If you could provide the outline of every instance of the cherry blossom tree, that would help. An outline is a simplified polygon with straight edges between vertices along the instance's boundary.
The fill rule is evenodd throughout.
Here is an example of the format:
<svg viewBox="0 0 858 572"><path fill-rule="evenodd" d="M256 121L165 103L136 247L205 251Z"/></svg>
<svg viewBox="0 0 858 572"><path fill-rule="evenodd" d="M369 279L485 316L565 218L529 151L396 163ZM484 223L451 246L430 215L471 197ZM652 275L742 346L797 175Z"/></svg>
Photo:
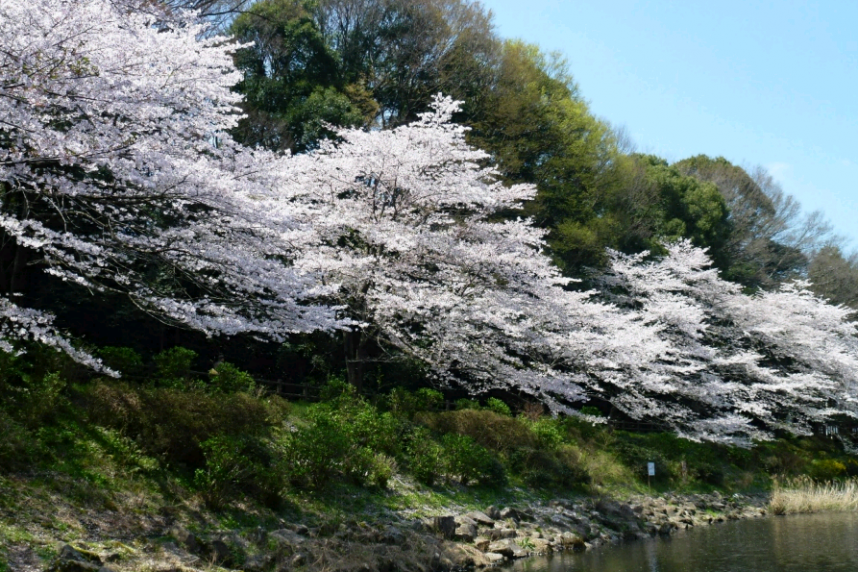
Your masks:
<svg viewBox="0 0 858 572"><path fill-rule="evenodd" d="M704 250L693 246L686 240L668 246L668 256L652 261L647 253L632 256L611 252L612 266L603 283L609 299L641 316L646 323L661 325L660 335L671 347L653 367L661 369L661 383L643 387L632 381L616 390L612 402L632 417L659 419L692 437L718 440L764 438L775 428L806 434L814 422L821 422L838 414L855 415L855 381L858 374L858 339L855 325L847 320L850 311L814 296L803 282L786 283L777 291L745 295L739 286L721 279Z"/></svg>
<svg viewBox="0 0 858 572"><path fill-rule="evenodd" d="M503 386L539 397L556 406L582 398L587 377L617 371L623 366L653 360L663 348L648 327L610 306L589 300L592 294L568 288L570 280L563 278L543 253L543 233L525 221L506 217L536 192L530 185L504 186L493 169L482 166L487 154L465 145L465 128L449 122L459 103L439 96L431 109L412 124L385 131L340 130L338 142L325 142L317 152L292 158L288 164L293 191L287 193L289 203L298 200L309 208L322 245L311 259L295 264L341 286L332 302L343 306L358 324L345 334L350 380L359 385L369 340L378 341L427 363L440 381L460 384L474 392ZM641 339L656 339L655 344L640 344Z"/></svg>
<svg viewBox="0 0 858 572"><path fill-rule="evenodd" d="M289 332L329 329L339 324L332 310L312 302L326 291L315 277L289 263L314 235L284 207L275 212L264 210L262 197L281 185L275 156L239 147L224 133L236 125L238 97L229 88L240 79L231 62L231 47L221 36L202 39L204 28L189 12L162 18L147 2L96 0L4 0L0 5L0 225L2 231L1 282L8 286L0 303L0 336L7 351L17 338L35 338L88 361L51 328L49 314L19 306L20 273L31 266L92 291L112 290L126 293L136 305L169 321L211 334L249 332L278 339Z"/></svg>

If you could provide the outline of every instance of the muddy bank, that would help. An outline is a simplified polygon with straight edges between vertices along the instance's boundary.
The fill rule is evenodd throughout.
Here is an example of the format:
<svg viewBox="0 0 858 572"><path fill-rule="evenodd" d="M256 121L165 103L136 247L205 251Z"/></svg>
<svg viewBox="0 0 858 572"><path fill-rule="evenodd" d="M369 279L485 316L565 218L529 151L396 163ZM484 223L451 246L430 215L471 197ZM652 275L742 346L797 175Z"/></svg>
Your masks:
<svg viewBox="0 0 858 572"><path fill-rule="evenodd" d="M313 527L300 523L282 523L282 528L194 532L181 525L163 522L159 530L150 530L149 538L135 538L104 551L105 543L80 543L62 548L47 570L59 572L146 570L161 572L226 569L250 572L288 571L437 572L471 568L485 568L528 556L568 550L583 551L602 545L668 534L680 529L746 518L757 518L767 515L767 496L723 495L716 493L703 495L667 495L659 497L635 497L622 500L581 497L510 507L488 507L457 514L441 512L431 517L415 518L391 512L384 521L366 522L355 519Z"/></svg>

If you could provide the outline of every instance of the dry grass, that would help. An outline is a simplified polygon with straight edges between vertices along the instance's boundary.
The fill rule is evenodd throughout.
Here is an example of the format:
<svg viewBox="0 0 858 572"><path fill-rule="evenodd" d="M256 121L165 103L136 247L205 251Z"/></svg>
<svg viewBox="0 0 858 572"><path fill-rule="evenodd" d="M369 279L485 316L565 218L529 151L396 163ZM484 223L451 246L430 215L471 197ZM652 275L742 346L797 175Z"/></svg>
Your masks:
<svg viewBox="0 0 858 572"><path fill-rule="evenodd" d="M858 509L858 479L852 479L844 481L824 482L817 482L805 476L780 483L776 481L770 502L770 508L773 513L778 515L820 512L849 511Z"/></svg>

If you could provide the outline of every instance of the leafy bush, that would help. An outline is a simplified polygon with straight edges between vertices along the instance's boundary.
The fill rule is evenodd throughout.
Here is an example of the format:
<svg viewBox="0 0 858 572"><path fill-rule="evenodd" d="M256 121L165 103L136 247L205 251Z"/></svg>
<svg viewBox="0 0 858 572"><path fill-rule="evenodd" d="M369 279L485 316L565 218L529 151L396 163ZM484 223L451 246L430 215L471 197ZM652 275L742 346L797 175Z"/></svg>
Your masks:
<svg viewBox="0 0 858 572"><path fill-rule="evenodd" d="M418 481L431 486L445 473L445 452L437 442L433 440L429 431L423 427L416 427L409 436L405 447L409 470Z"/></svg>
<svg viewBox="0 0 858 572"><path fill-rule="evenodd" d="M427 411L437 410L442 408L444 404L444 395L439 391L429 388L420 388L415 393L418 407L420 410Z"/></svg>
<svg viewBox="0 0 858 572"><path fill-rule="evenodd" d="M481 409L479 402L472 399L463 398L456 400L454 405L456 410L477 410Z"/></svg>
<svg viewBox="0 0 858 572"><path fill-rule="evenodd" d="M139 353L132 348L124 347L113 347L109 346L98 349L98 355L106 366L119 372L125 376L136 376L143 375L145 370L143 360Z"/></svg>
<svg viewBox="0 0 858 572"><path fill-rule="evenodd" d="M280 422L276 411L264 402L242 393L232 394L209 394L197 389L183 391L171 388L141 388L122 383L99 382L90 387L86 395L88 412L93 423L121 430L134 439L148 453L162 456L171 463L184 465L192 469L203 467L206 461L200 444L218 436L240 435L255 436L263 434L271 425Z"/></svg>
<svg viewBox="0 0 858 572"><path fill-rule="evenodd" d="M555 419L543 418L535 422L531 423L530 427L536 439L538 448L548 451L555 451L564 443L565 439L564 432L561 425Z"/></svg>
<svg viewBox="0 0 858 572"><path fill-rule="evenodd" d="M486 402L486 409L494 412L500 415L511 417L512 413L508 405L499 399L493 397L489 397Z"/></svg>
<svg viewBox="0 0 858 572"><path fill-rule="evenodd" d="M205 457L205 467L195 470L194 483L207 504L213 508L221 508L231 499L243 492L261 499L268 504L274 504L279 498L282 487L282 480L279 473L271 468L274 464L271 453L260 440L242 436L216 436L199 444Z"/></svg>
<svg viewBox="0 0 858 572"><path fill-rule="evenodd" d="M226 393L234 393L240 391L251 392L255 387L255 382L253 378L250 374L239 369L229 362L221 362L217 367L212 369L209 373L209 389Z"/></svg>
<svg viewBox="0 0 858 572"><path fill-rule="evenodd" d="M632 471L635 476L642 480L647 480L647 464L651 462L655 463L656 471L656 475L655 479L660 481L666 478L676 477L672 470L673 465L661 452L649 447L626 441L620 441L615 444L614 449L620 458Z"/></svg>
<svg viewBox="0 0 858 572"><path fill-rule="evenodd" d="M576 450L569 446L564 445L552 450L523 448L513 451L508 458L511 466L529 485L537 487L550 487L554 486L571 487L589 483L591 479Z"/></svg>
<svg viewBox="0 0 858 572"><path fill-rule="evenodd" d="M380 412L357 395L349 388L342 386L333 388L329 385L327 389L331 401L312 406L308 413L307 425L295 428L287 440L290 457L294 460L291 475L293 481L316 487L324 486L335 474L341 474L360 484L385 484L392 474L391 458L400 452L401 425L393 414Z"/></svg>
<svg viewBox="0 0 858 572"><path fill-rule="evenodd" d="M443 450L443 465L444 471L448 477L457 479L464 485L474 482L485 485L500 485L505 483L505 473L501 464L488 450L478 444L469 436L454 434L447 434L442 437L441 445Z"/></svg>
<svg viewBox="0 0 858 572"><path fill-rule="evenodd" d="M420 412L435 411L441 409L444 403L444 399L443 394L436 390L428 388L422 388L413 393L401 387L397 387L392 390L388 396L387 401L392 414L398 417L408 419L412 419L415 413Z"/></svg>
<svg viewBox="0 0 858 572"><path fill-rule="evenodd" d="M522 447L535 448L537 443L535 436L528 425L524 420L509 417L485 410L462 409L457 411L443 412L435 414L422 414L415 417L415 421L426 426L432 430L442 434L451 433L468 436L480 445L492 451L503 453Z"/></svg>
<svg viewBox="0 0 858 572"><path fill-rule="evenodd" d="M349 433L328 408L317 407L310 410L308 424L297 429L288 435L286 442L286 456L291 462L288 468L290 478L294 484L303 484L318 488L326 485L338 470L342 470L344 462L353 442Z"/></svg>
<svg viewBox="0 0 858 572"><path fill-rule="evenodd" d="M163 385L169 387L184 388L192 378L192 366L197 357L197 353L192 350L181 347L174 347L155 355L153 359L156 365L157 377L158 381Z"/></svg>
<svg viewBox="0 0 858 572"><path fill-rule="evenodd" d="M832 459L822 459L820 460L815 460L811 463L810 472L810 476L815 479L822 481L828 481L843 477L847 472L847 466L842 462Z"/></svg>
<svg viewBox="0 0 858 572"><path fill-rule="evenodd" d="M2 437L0 441L0 472L7 472L22 469L31 463L34 459L37 447L32 435L23 427L12 419L4 410L0 408L0 433Z"/></svg>
<svg viewBox="0 0 858 572"><path fill-rule="evenodd" d="M63 378L57 373L49 373L43 376L25 376L26 383L16 387L9 400L14 405L13 414L21 423L30 428L37 428L53 420L58 412L67 402L64 394L67 384Z"/></svg>

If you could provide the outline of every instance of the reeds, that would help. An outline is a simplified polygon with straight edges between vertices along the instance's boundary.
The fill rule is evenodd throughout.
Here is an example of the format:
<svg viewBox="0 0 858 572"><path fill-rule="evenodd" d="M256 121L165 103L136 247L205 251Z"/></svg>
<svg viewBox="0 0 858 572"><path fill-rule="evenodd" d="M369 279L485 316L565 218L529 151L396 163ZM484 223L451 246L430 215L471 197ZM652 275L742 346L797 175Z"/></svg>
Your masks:
<svg viewBox="0 0 858 572"><path fill-rule="evenodd" d="M776 482L769 505L772 513L778 515L807 513L829 511L827 512L858 510L858 479L852 479L841 481L818 482L806 477L801 477L787 480L781 483Z"/></svg>

